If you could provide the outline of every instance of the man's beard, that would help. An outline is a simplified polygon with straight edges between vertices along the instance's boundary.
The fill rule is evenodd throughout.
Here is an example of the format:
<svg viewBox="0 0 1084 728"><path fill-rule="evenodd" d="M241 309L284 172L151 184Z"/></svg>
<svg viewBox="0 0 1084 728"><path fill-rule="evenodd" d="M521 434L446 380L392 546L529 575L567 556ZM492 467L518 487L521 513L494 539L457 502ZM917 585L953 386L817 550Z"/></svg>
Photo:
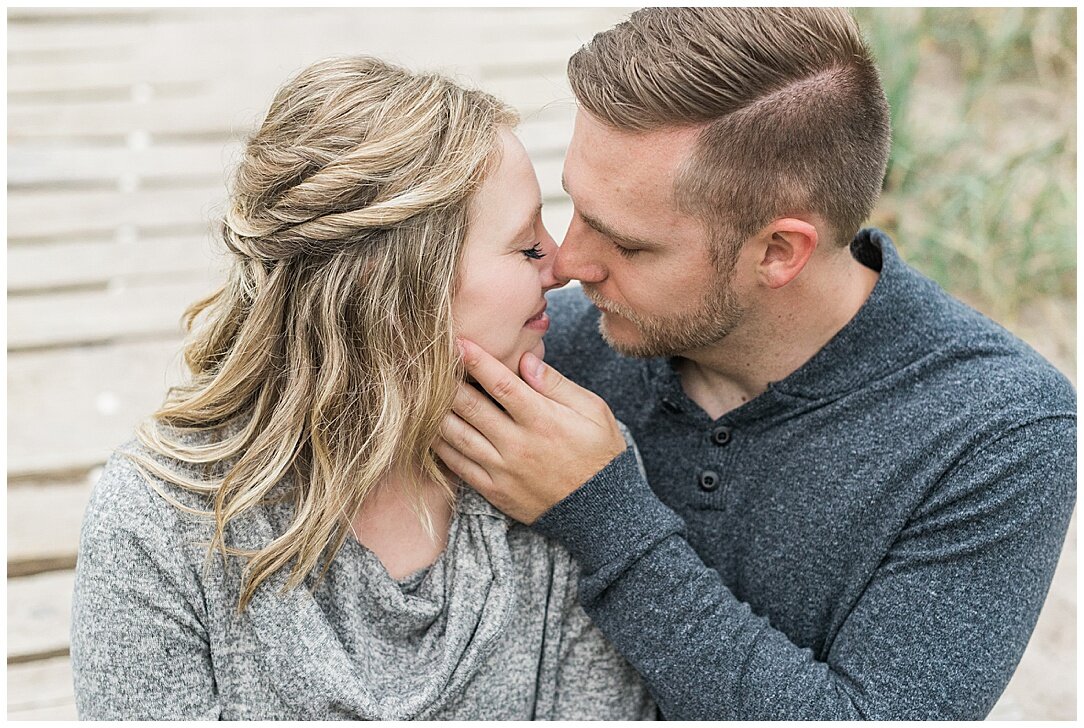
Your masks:
<svg viewBox="0 0 1084 728"><path fill-rule="evenodd" d="M636 343L617 340L607 325L605 315L600 318L599 331L609 346L624 356L645 358L673 356L714 344L729 334L743 317L745 309L738 301L731 285L733 268L727 272L720 271L715 284L707 290L695 310L669 316L650 317L638 315L625 306L605 300L587 284L582 285L585 294L599 308L619 315L631 322L641 335Z"/></svg>

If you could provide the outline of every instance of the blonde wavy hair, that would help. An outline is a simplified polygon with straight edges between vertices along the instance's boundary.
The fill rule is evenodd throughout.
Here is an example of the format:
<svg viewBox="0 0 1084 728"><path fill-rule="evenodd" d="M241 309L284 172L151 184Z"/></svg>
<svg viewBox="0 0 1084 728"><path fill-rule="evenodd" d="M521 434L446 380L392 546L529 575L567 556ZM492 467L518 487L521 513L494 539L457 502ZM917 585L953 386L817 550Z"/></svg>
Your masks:
<svg viewBox="0 0 1084 728"><path fill-rule="evenodd" d="M455 497L430 448L462 374L454 344L452 304L472 197L497 158L499 129L516 124L516 112L495 98L433 74L416 74L365 56L322 60L302 71L279 90L260 129L246 142L220 232L232 259L227 282L212 295L193 304L185 313L187 383L170 389L163 406L138 430L138 438L155 457L126 453L151 475L213 500L213 512L194 509L154 487L177 508L215 518L215 533L207 551L246 558L239 608L242 612L259 585L279 569L291 567L285 589L295 589L325 556L321 579L350 532L350 523L365 498L389 471L402 466L442 485L449 498ZM228 524L259 504L275 501L278 483L285 483L296 508L287 530L259 551L232 548L224 538ZM412 500L424 523L428 519L415 481Z"/></svg>

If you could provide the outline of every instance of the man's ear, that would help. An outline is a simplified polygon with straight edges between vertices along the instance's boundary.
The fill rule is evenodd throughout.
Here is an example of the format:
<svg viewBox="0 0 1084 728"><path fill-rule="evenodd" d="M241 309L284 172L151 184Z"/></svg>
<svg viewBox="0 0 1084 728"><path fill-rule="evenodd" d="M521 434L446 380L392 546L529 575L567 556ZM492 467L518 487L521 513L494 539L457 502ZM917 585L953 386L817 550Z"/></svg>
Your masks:
<svg viewBox="0 0 1084 728"><path fill-rule="evenodd" d="M757 275L761 283L771 289L781 288L791 282L803 269L809 261L817 247L819 239L817 228L809 222L795 218L778 218L768 225L757 235L763 255L757 266Z"/></svg>

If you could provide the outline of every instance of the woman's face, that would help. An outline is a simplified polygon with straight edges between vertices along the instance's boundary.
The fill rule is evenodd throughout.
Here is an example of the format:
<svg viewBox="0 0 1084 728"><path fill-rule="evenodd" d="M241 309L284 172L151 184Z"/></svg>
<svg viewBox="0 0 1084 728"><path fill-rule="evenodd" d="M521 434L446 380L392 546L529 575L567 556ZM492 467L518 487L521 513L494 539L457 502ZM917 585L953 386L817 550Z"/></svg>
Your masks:
<svg viewBox="0 0 1084 728"><path fill-rule="evenodd" d="M544 353L542 338L549 326L549 318L545 314L544 292L565 284L554 277L553 266L557 246L544 227L541 218L541 193L532 165L522 144L510 131L501 130L501 161L498 168L490 172L473 199L461 264L459 287L453 302L453 314L457 336L472 340L518 374L521 354L530 351L541 358Z"/></svg>

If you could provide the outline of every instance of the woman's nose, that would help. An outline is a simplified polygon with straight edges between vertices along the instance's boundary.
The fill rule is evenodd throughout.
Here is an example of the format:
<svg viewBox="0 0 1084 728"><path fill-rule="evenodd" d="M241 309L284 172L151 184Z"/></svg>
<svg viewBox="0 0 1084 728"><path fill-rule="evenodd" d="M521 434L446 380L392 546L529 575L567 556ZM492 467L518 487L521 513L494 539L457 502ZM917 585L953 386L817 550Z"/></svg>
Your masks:
<svg viewBox="0 0 1084 728"><path fill-rule="evenodd" d="M543 225L543 235L540 243L545 256L541 260L542 265L541 270L541 283L544 291L549 291L564 286L569 281L559 278L555 274L555 262L557 257L558 247L552 237Z"/></svg>

